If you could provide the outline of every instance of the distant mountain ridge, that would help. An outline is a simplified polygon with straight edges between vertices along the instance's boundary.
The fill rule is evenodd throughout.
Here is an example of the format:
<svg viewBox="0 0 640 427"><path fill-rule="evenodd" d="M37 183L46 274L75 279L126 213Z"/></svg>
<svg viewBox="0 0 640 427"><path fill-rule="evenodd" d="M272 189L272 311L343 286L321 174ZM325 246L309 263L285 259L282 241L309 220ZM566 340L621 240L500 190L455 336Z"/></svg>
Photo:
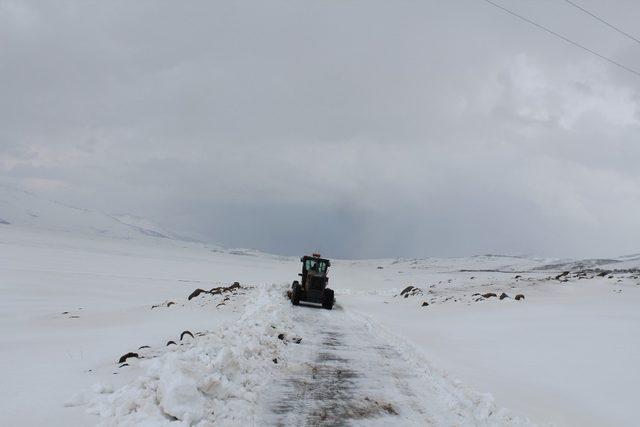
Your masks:
<svg viewBox="0 0 640 427"><path fill-rule="evenodd" d="M12 187L4 184L0 184L0 227L11 226L21 226L73 233L102 235L110 237L130 239L144 236L149 237L185 240L176 234L164 231L147 219L127 214L111 215L97 211L69 205L42 197L30 192Z"/></svg>
<svg viewBox="0 0 640 427"><path fill-rule="evenodd" d="M142 239L147 238L197 242L203 243L207 240L187 237L164 229L147 218L129 214L109 214L89 209L77 207L39 196L33 193L0 183L0 234L4 227L16 226L88 235L95 235L126 239ZM622 269L640 268L640 252L611 258L573 259L543 258L523 255L487 254L459 258L453 257L445 258L433 257L409 259L396 259L393 264L406 264L409 269L439 269L445 271L459 270L463 264L465 271L518 271L537 270L560 271L588 269ZM211 250L242 255L254 255L259 254L286 258L256 250L240 249L225 249L213 245Z"/></svg>

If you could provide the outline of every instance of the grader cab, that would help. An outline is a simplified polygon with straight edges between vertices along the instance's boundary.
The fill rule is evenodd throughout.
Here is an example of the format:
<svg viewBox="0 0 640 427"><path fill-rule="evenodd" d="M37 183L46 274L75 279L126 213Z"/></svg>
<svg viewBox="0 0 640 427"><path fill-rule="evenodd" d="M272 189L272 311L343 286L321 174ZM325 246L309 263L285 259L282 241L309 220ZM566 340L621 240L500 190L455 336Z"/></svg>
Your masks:
<svg viewBox="0 0 640 427"><path fill-rule="evenodd" d="M334 291L328 288L328 279L327 272L330 265L330 261L321 257L321 255L315 253L310 256L304 256L301 258L302 266L302 272L298 274L301 276L301 281L294 281L292 285L292 290L290 293L290 298L293 305L297 305L301 302L320 304L326 309L332 309L334 302Z"/></svg>

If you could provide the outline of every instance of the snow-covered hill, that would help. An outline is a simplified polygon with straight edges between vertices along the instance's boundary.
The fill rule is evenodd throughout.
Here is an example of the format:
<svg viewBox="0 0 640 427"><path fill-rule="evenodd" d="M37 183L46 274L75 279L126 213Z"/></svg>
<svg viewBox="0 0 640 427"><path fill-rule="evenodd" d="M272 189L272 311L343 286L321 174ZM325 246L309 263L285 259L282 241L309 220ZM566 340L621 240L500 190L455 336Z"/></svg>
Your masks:
<svg viewBox="0 0 640 427"><path fill-rule="evenodd" d="M636 367L640 354L640 254L597 260L562 260L502 255L449 258L333 260L329 278L338 298L335 312L292 306L283 296L300 269L297 257L276 256L249 250L227 250L202 243L178 240L146 220L128 215L110 215L63 205L14 189L0 186L0 320L2 384L0 388L0 425L43 425L54 419L59 425L92 425L106 419L108 425L163 424L222 425L317 425L322 419L337 423L393 425L528 425L530 420L558 425L636 425L635 396L640 374ZM243 286L233 291L219 291L237 281ZM128 351L139 355L116 364ZM198 288L209 292L188 298Z"/></svg>
<svg viewBox="0 0 640 427"><path fill-rule="evenodd" d="M110 237L131 239L144 236L162 238L177 237L171 233L165 231L148 220L130 215L111 215L96 211L72 206L38 196L32 193L0 184L0 226L17 226L65 232L75 234L101 235Z"/></svg>
<svg viewBox="0 0 640 427"><path fill-rule="evenodd" d="M227 251L200 243L142 236L133 239L111 238L106 235L63 233L35 227L1 225L0 234L0 325L3 384L0 388L0 425L41 425L52 419L67 426L98 424L98 414L113 425L130 423L213 422L225 425L308 423L323 419L338 421L343 418L368 424L495 425L527 424L529 419L561 425L633 425L637 419L634 404L635 388L640 379L635 365L640 356L639 273L618 271L604 276L575 272L558 278L558 271L535 269L548 261L520 257L490 256L448 259L334 261L329 281L338 293L335 312L290 306L283 293L300 270L298 259L244 251ZM196 288L208 290L238 282L243 286L238 292L207 293L188 299ZM638 265L637 256L626 256L616 264ZM139 353L124 363L115 363L127 352ZM290 402L300 392L307 396L305 402ZM323 414L324 406L333 404L337 412ZM323 392L327 388L339 393L337 400ZM400 296L406 286L418 288ZM525 300L515 301L516 294L525 294ZM181 333L190 330L194 339Z"/></svg>

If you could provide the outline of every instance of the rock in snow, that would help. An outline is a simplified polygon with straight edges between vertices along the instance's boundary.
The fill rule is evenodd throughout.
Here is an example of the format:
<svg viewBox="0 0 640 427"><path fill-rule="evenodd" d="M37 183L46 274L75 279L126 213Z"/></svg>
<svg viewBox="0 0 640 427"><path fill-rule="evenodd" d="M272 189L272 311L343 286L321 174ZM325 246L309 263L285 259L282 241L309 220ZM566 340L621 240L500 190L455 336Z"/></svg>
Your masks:
<svg viewBox="0 0 640 427"><path fill-rule="evenodd" d="M194 338L193 334L190 331L186 330L182 332L180 336L180 340L182 341L185 336L191 336L189 337Z"/></svg>
<svg viewBox="0 0 640 427"><path fill-rule="evenodd" d="M120 358L118 361L119 364L123 363L129 358L139 358L139 357L138 353L129 352L122 356Z"/></svg>

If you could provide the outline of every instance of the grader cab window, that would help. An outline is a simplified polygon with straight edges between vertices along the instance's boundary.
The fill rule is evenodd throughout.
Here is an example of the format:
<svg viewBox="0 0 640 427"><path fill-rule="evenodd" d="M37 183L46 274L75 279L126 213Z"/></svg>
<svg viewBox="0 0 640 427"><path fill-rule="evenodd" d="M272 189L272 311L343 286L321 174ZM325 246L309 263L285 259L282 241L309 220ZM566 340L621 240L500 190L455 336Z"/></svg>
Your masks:
<svg viewBox="0 0 640 427"><path fill-rule="evenodd" d="M305 263L305 270L308 271L315 271L321 274L326 272L327 267L326 262L322 261L319 261L311 259L307 259Z"/></svg>

